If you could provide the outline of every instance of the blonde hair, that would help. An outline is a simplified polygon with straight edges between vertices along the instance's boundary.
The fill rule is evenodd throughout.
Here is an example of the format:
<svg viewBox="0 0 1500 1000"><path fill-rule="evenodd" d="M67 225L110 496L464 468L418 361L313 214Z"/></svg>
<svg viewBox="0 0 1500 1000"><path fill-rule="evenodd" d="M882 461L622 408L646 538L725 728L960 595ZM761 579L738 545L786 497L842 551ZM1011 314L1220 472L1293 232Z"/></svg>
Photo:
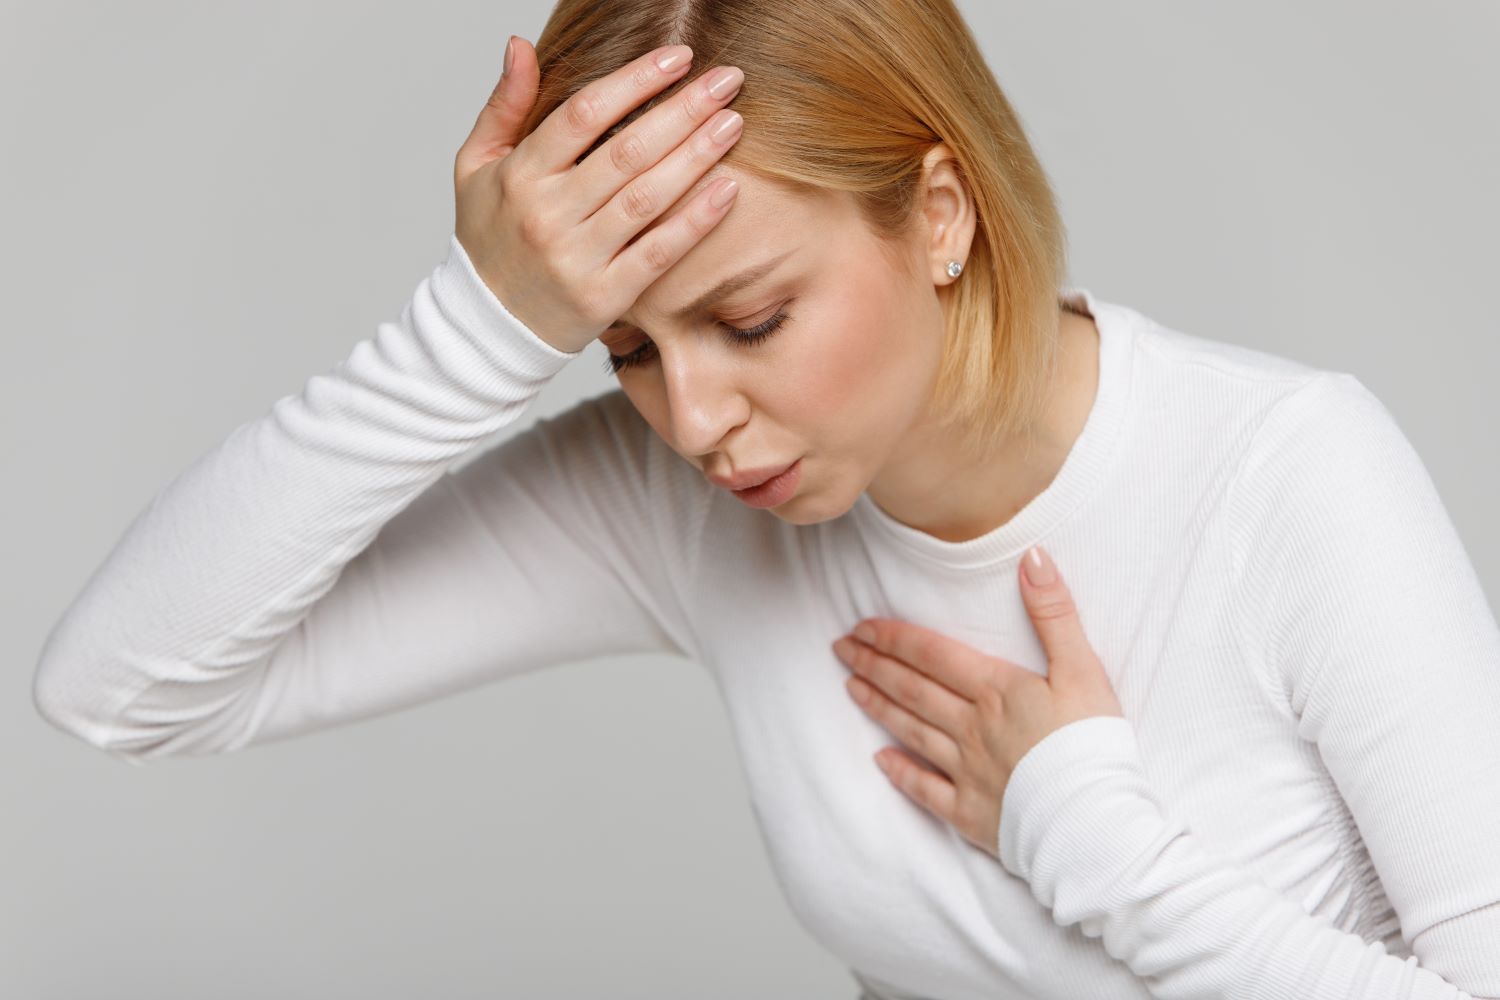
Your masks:
<svg viewBox="0 0 1500 1000"><path fill-rule="evenodd" d="M580 162L625 126L715 65L739 65L747 77L732 106L745 119L745 134L720 162L793 192L842 191L851 194L861 217L885 249L910 234L919 217L924 155L939 142L948 144L976 209L976 229L962 279L946 288L943 359L932 396L931 415L976 456L1016 434L1029 436L1040 416L1057 352L1060 292L1066 272L1066 232L1047 175L953 0L559 0L536 43L542 88L521 133L527 134L577 90L660 45L687 44L695 55L689 75L631 112L579 158Z"/></svg>

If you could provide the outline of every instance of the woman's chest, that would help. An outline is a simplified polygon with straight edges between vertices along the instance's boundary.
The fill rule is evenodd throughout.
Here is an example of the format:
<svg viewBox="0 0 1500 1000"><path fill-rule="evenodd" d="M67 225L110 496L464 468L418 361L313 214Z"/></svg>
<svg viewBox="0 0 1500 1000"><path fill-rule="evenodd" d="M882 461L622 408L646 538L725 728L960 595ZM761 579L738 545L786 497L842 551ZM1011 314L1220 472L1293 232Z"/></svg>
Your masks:
<svg viewBox="0 0 1500 1000"><path fill-rule="evenodd" d="M895 787L873 762L873 753L900 741L854 703L843 686L850 672L829 647L865 616L890 617L932 628L990 655L1045 675L1046 658L1016 589L1013 563L979 579L891 572L870 564L846 573L808 562L773 588L751 593L704 595L705 650L730 716L750 797L773 868L796 917L817 940L853 967L916 997L1075 997L1082 982L1098 997L1148 997L1138 980L1076 928L1059 928L1021 881ZM1363 870L1335 789L1261 680L1242 662L1225 598L1206 580L1164 599L1138 588L1115 586L1058 547L1088 634L1136 730L1154 785L1197 835L1229 863L1245 866L1309 910L1351 925L1361 916Z"/></svg>

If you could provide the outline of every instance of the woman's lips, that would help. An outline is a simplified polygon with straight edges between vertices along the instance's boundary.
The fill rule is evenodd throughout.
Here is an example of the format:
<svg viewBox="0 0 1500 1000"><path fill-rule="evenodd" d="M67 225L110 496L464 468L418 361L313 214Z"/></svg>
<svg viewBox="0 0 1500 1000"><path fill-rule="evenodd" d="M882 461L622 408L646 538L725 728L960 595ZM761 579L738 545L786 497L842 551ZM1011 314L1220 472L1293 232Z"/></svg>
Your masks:
<svg viewBox="0 0 1500 1000"><path fill-rule="evenodd" d="M737 491L758 486L787 471L796 461L778 466L769 466L742 472L733 477L708 476L711 482L727 490Z"/></svg>
<svg viewBox="0 0 1500 1000"><path fill-rule="evenodd" d="M796 491L800 480L801 462L800 458L783 472L772 477L762 484L745 489L733 491L735 497L750 506L758 508L769 508L778 506L788 501Z"/></svg>

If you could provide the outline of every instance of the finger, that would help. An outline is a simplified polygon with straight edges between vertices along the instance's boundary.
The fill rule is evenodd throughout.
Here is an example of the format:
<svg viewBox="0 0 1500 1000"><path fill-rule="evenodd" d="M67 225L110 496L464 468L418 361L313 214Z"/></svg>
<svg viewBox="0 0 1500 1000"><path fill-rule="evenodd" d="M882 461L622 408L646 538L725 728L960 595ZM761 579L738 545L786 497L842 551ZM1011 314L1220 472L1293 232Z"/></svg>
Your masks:
<svg viewBox="0 0 1500 1000"><path fill-rule="evenodd" d="M592 238L619 247L681 198L733 144L743 128L740 115L723 107L737 95L745 75L738 67L720 67L685 86L668 101L630 124L578 165L566 181L569 203L590 206Z"/></svg>
<svg viewBox="0 0 1500 1000"><path fill-rule="evenodd" d="M909 711L879 688L858 677L852 677L847 686L861 709L879 723L905 746L950 776L957 774L962 761L961 748L954 738L919 715Z"/></svg>
<svg viewBox="0 0 1500 1000"><path fill-rule="evenodd" d="M604 270L605 280L613 288L625 287L637 291L627 301L631 301L675 264L725 217L737 198L738 185L728 177L718 177L704 187L685 208L651 229L620 253Z"/></svg>
<svg viewBox="0 0 1500 1000"><path fill-rule="evenodd" d="M691 65L691 49L684 45L672 45L655 50L631 61L613 72L582 87L548 115L535 129L524 153L526 160L523 169L533 177L562 173L574 169L580 156L605 132L634 108L684 75ZM667 70L661 69L661 61L677 56L679 60Z"/></svg>
<svg viewBox="0 0 1500 1000"><path fill-rule="evenodd" d="M1086 653L1092 656L1073 597L1050 555L1040 546L1034 546L1022 559L1021 589L1024 603L1048 658L1049 665L1066 667L1077 663L1079 657Z"/></svg>
<svg viewBox="0 0 1500 1000"><path fill-rule="evenodd" d="M957 802L957 787L946 777L925 768L907 754L898 750L885 749L876 755L877 762L893 784L915 801L944 821L950 822L955 813Z"/></svg>
<svg viewBox="0 0 1500 1000"><path fill-rule="evenodd" d="M657 218L668 216L683 194L692 188L738 139L742 132L742 120L736 112L724 110L700 128L698 133L682 144L660 165L624 188L582 225L589 245L619 247L635 238Z"/></svg>
<svg viewBox="0 0 1500 1000"><path fill-rule="evenodd" d="M835 643L835 650L854 673L870 683L887 699L926 724L936 727L956 741L964 734L974 711L974 704L907 663L885 655L869 645L852 638Z"/></svg>
<svg viewBox="0 0 1500 1000"><path fill-rule="evenodd" d="M539 84L539 74L534 48L520 36L512 35L507 45L508 66L480 112L473 128L457 154L455 170L460 181L490 161L504 157L515 149L520 140L519 131L535 100Z"/></svg>
<svg viewBox="0 0 1500 1000"><path fill-rule="evenodd" d="M971 702L977 702L986 686L991 683L996 668L989 657L970 646L940 632L905 621L885 618L872 618L861 621L856 631L869 627L870 638L864 640L879 652L916 667L929 677Z"/></svg>

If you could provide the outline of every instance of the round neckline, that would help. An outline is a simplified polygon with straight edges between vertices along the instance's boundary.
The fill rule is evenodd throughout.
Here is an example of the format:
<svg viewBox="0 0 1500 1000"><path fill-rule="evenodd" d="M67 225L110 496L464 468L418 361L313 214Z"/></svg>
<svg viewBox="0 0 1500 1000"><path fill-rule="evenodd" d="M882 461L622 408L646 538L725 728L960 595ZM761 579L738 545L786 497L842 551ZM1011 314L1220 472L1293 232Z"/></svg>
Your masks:
<svg viewBox="0 0 1500 1000"><path fill-rule="evenodd" d="M960 542L947 541L900 522L881 508L863 491L852 507L856 522L865 532L867 540L879 540L906 554L938 566L961 570L985 567L1019 556L1067 517L1101 482L1118 438L1131 383L1134 331L1128 311L1097 299L1087 287L1066 285L1059 292L1060 303L1069 308L1088 312L1099 332L1098 380L1094 400L1083 427L1051 483L1005 523L983 535Z"/></svg>

